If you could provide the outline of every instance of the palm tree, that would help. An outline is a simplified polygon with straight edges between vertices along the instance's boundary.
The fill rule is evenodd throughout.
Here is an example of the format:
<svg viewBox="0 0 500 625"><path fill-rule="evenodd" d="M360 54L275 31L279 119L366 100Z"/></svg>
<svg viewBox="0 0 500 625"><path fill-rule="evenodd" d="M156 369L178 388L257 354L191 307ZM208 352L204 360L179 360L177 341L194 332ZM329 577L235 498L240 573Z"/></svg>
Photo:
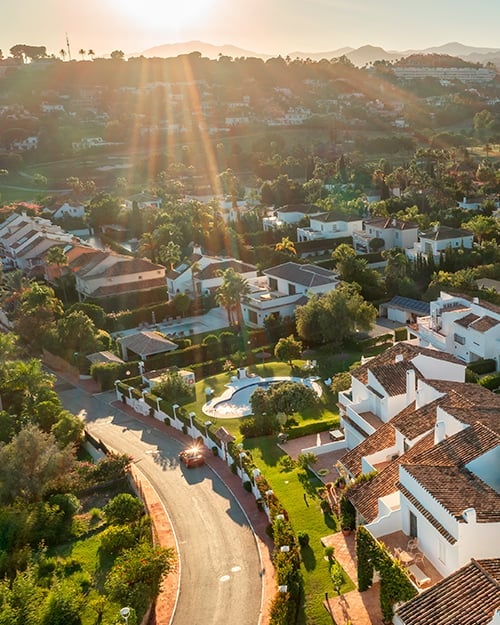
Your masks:
<svg viewBox="0 0 500 625"><path fill-rule="evenodd" d="M180 261L181 257L181 250L180 246L173 241L170 241L165 245L160 246L159 252L158 254L160 259L163 263L168 264L171 270Z"/></svg>
<svg viewBox="0 0 500 625"><path fill-rule="evenodd" d="M63 47L59 52L59 54L63 61L65 60L66 55L66 51Z"/></svg>
<svg viewBox="0 0 500 625"><path fill-rule="evenodd" d="M92 61L95 55L95 51L94 53L93 49L89 49L87 52L88 57L92 59Z"/></svg>
<svg viewBox="0 0 500 625"><path fill-rule="evenodd" d="M82 60L84 60L86 52L82 47L79 51L80 57L81 55Z"/></svg>
<svg viewBox="0 0 500 625"><path fill-rule="evenodd" d="M216 302L225 307L228 313L228 323L232 326L233 318L232 312L235 312L237 324L241 327L243 323L243 316L241 306L242 301L244 301L250 292L250 288L248 282L231 267L219 273L223 280L221 285L216 292Z"/></svg>
<svg viewBox="0 0 500 625"><path fill-rule="evenodd" d="M193 296L195 299L197 295L196 290L195 276L199 273L201 267L199 262L196 261L191 264L190 270L191 269L192 286L193 292Z"/></svg>
<svg viewBox="0 0 500 625"><path fill-rule="evenodd" d="M141 237L138 243L137 254L140 257L145 257L150 259L155 264L157 260L157 253L159 246L158 241L156 236L149 232L145 232Z"/></svg>
<svg viewBox="0 0 500 625"><path fill-rule="evenodd" d="M288 237L283 237L280 242L276 243L275 250L281 252L286 252L295 255L297 254L294 242Z"/></svg>

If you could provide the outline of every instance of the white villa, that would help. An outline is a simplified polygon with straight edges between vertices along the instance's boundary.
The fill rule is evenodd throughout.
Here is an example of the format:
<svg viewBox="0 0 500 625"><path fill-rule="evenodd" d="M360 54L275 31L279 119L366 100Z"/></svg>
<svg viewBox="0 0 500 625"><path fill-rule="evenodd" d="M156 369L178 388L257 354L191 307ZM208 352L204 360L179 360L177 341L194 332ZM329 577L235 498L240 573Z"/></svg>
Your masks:
<svg viewBox="0 0 500 625"><path fill-rule="evenodd" d="M190 258L182 262L175 268L167 272L167 286L169 299L173 299L177 293L184 293L192 297L196 295L206 295L213 291L221 285L223 281L222 277L217 274L231 267L245 279L249 280L257 278L257 270L255 266L233 258L215 257L203 254L199 246L195 246Z"/></svg>
<svg viewBox="0 0 500 625"><path fill-rule="evenodd" d="M418 224L411 222L407 222L395 218L375 217L363 221L363 230L353 232L353 245L355 250L362 253L366 253L370 251L370 245L372 240L378 238L384 240L384 245L383 249L390 249L394 247L405 249L413 247L417 240L418 232Z"/></svg>
<svg viewBox="0 0 500 625"><path fill-rule="evenodd" d="M453 355L465 363L469 363L479 359L491 358L496 360L496 369L500 371L500 307L480 299L466 296L441 292L439 298L430 303L430 316L419 317L414 324L408 326L410 336L417 337L421 346L430 346L443 352Z"/></svg>
<svg viewBox="0 0 500 625"><path fill-rule="evenodd" d="M158 197L145 191L140 192L142 193L135 194L130 196L126 198L125 203L125 207L130 210L136 205L140 209L151 208L160 209L162 204L162 200Z"/></svg>
<svg viewBox="0 0 500 625"><path fill-rule="evenodd" d="M263 218L263 227L264 231L283 228L288 225L299 223L301 220L319 215L325 212L319 207L312 204L289 204L281 207L275 210L273 215L269 216Z"/></svg>
<svg viewBox="0 0 500 625"><path fill-rule="evenodd" d="M102 252L98 251L90 256L82 266L74 271L76 280L75 286L81 302L89 298L96 299L103 299L115 295L153 290L157 288L165 287L165 266L157 265L146 259L140 259L109 252Z"/></svg>
<svg viewBox="0 0 500 625"><path fill-rule="evenodd" d="M379 433L367 439L359 449L349 452L340 462L352 473L362 474L377 469L377 474L369 481L355 486L348 495L358 514L358 519L378 540L397 532L417 540L418 549L440 575L447 576L473 558L500 557L500 544L494 540L500 529L500 483L497 470L500 462L500 398L481 386L421 379L418 384L416 402L395 416L385 429L385 442Z"/></svg>
<svg viewBox="0 0 500 625"><path fill-rule="evenodd" d="M337 274L329 270L311 264L303 265L292 262L288 262L263 271L264 275L248 282L251 292L242 303L242 310L245 323L251 328L264 327L264 319L273 314L278 314L282 317L292 316L296 307L306 303L311 294L323 294L335 289L339 282Z"/></svg>
<svg viewBox="0 0 500 625"><path fill-rule="evenodd" d="M297 240L298 242L322 239L333 239L352 236L354 231L362 228L362 218L353 215L341 214L331 211L315 215L310 217L310 223L308 227L297 227Z"/></svg>
<svg viewBox="0 0 500 625"><path fill-rule="evenodd" d="M459 249L461 248L472 249L473 245L473 233L467 230L443 226L436 224L431 230L418 232L418 237L419 241L414 243L413 248L405 250L409 260L415 260L419 254L426 257L432 254L435 260L439 260L440 254L446 251L446 249Z"/></svg>
<svg viewBox="0 0 500 625"><path fill-rule="evenodd" d="M416 400L417 380L427 379L463 382L465 378L465 365L452 356L440 351L418 347L409 343L397 343L380 355L368 360L351 372L351 388L347 391L341 391L338 395L341 425L344 429L347 449L353 449Z"/></svg>

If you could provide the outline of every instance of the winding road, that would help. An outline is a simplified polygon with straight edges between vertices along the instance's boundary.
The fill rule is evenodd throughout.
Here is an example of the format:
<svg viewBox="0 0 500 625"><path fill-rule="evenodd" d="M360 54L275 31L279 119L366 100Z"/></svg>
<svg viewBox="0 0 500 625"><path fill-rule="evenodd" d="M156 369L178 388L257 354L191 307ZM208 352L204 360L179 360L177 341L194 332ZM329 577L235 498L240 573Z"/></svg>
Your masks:
<svg viewBox="0 0 500 625"><path fill-rule="evenodd" d="M172 625L220 625L226 623L237 623L241 625L258 625L260 616L262 591L261 566L256 541L246 516L229 490L213 470L206 466L187 470L179 464L177 457L182 445L178 441L155 429L148 428L110 404L115 400L114 392L91 395L60 380L55 386L66 409L82 416L90 433L118 452L131 455L140 471L147 477L158 494L168 512L175 530L180 552L180 589Z"/></svg>

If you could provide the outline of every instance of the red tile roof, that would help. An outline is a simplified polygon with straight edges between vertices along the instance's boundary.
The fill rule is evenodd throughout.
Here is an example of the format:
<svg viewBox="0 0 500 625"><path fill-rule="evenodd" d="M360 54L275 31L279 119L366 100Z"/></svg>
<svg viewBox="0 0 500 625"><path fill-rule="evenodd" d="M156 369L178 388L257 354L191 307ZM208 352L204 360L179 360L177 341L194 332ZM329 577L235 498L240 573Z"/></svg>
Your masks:
<svg viewBox="0 0 500 625"><path fill-rule="evenodd" d="M403 464L404 469L452 515L460 521L464 520L462 514L466 508L475 508L478 522L500 522L500 494L471 471L466 465L500 444L500 434L480 423L475 423L415 457L408 463Z"/></svg>
<svg viewBox="0 0 500 625"><path fill-rule="evenodd" d="M339 461L353 477L357 477L361 472L361 461L362 457L370 455L383 449L392 447L396 444L395 432L391 423L385 423L375 432L354 448L346 453Z"/></svg>
<svg viewBox="0 0 500 625"><path fill-rule="evenodd" d="M395 614L404 625L487 625L491 623L496 610L500 605L500 559L473 560L468 564L453 573L429 589L424 591L397 609Z"/></svg>
<svg viewBox="0 0 500 625"><path fill-rule="evenodd" d="M399 465L403 462L407 462L417 455L432 447L434 438L433 432L420 440L404 454L391 462L388 466L383 469L368 482L361 483L349 490L348 498L362 517L368 523L372 522L378 515L378 502L379 498L395 493L398 489L397 485L399 481Z"/></svg>

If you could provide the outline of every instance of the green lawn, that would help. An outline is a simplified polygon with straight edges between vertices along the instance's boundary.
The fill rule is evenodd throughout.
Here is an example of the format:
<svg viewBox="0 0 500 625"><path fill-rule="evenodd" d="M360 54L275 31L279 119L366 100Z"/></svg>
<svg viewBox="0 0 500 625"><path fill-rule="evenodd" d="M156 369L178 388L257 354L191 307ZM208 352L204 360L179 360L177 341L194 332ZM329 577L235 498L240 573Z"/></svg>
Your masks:
<svg viewBox="0 0 500 625"><path fill-rule="evenodd" d="M309 547L302 549L302 571L304 578L306 600L299 619L299 625L331 625L331 620L322 603L326 592L334 593L332 581L330 576L328 563L324 558L324 549L320 541L321 538L338 530L338 522L334 515L325 515L320 508L320 497L317 490L323 485L315 476L300 469L289 471L282 471L278 460L285 454L276 446L276 437L262 437L245 440L244 448L250 450L254 461L271 486L276 495L287 511L295 533L308 532L310 539ZM341 590L344 593L354 589L354 583L345 575L346 581Z"/></svg>
<svg viewBox="0 0 500 625"><path fill-rule="evenodd" d="M94 625L97 621L97 613L92 605L100 597L103 590L104 580L112 565L113 561L111 557L104 555L100 552L100 535L105 526L94 532L49 551L47 555L63 559L76 561L81 565L81 570L77 570L68 575L69 578L74 577L76 581L87 578L96 584L90 587L81 616L83 625ZM101 621L102 625L115 625L121 606L106 596L104 613Z"/></svg>
<svg viewBox="0 0 500 625"><path fill-rule="evenodd" d="M213 389L213 396L217 397L221 395L230 381L231 375L235 375L233 370L232 374L224 373L206 378L196 383L196 400L183 406L187 413L194 412L197 416L198 425L203 425L207 418L203 413L202 408L206 400L205 390L208 386ZM323 393L318 405L302 412L293 415L299 425L315 421L325 421L325 430L331 421L338 419L338 409L336 405L336 397L323 386ZM263 364L257 364L247 367L250 373L254 373L262 377L286 376L295 375L287 363L271 361ZM231 419L210 419L213 423L212 430L217 429L222 425L240 441L241 435L239 429L241 422L241 418ZM299 370L306 361L298 360L294 362L294 368ZM317 364L321 367L319 359Z"/></svg>

